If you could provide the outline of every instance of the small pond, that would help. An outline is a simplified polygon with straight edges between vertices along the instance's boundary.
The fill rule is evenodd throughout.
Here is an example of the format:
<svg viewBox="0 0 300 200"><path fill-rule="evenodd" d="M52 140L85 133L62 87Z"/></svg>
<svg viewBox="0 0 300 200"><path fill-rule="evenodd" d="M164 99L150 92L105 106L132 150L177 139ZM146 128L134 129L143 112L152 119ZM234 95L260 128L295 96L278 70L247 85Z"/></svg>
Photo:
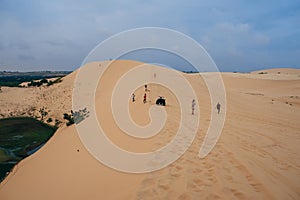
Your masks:
<svg viewBox="0 0 300 200"><path fill-rule="evenodd" d="M55 132L57 128L50 126L39 121L33 118L25 117L20 117L16 118L10 118L0 119L0 182L6 177L6 174L10 172L16 163L35 152L45 144Z"/></svg>

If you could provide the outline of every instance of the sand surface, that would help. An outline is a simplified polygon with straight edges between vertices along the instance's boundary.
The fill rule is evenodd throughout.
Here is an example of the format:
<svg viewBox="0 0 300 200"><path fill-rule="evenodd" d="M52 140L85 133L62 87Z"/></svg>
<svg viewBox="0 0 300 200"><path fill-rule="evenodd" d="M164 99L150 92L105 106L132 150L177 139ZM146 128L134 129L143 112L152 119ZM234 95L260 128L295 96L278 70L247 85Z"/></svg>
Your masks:
<svg viewBox="0 0 300 200"><path fill-rule="evenodd" d="M203 80L196 75L184 75L194 88L199 102L200 116L199 129L193 143L183 156L167 167L155 172L140 174L126 173L114 170L102 164L91 155L82 143L76 131L75 125L60 128L44 147L34 154L20 162L9 175L0 185L0 199L6 200L15 199L169 199L300 199L300 123L300 82L298 70L293 71L281 69L279 75L276 70L267 74L269 78L261 78L262 74L248 74L226 73L222 75L226 89L227 101L227 111L225 124L218 142L210 154L201 160L198 156L199 150L211 120L211 104L208 90ZM134 152L148 152L162 147L173 139L177 131L180 118L180 111L179 104L174 95L168 88L154 84L148 84L148 101L145 105L142 101L142 97L145 92L142 84L135 92L136 96L136 102L132 103L128 97L129 110L133 120L142 127L150 122L148 111L157 97L162 94L168 100L165 108L167 115L166 124L160 133L148 139L138 139L124 134L117 126L113 119L109 97L116 81L127 71L142 63L130 61L117 61L103 77L98 86L95 100L97 116L109 139L119 147ZM27 113L26 106L34 106L39 107L46 104L51 116L59 118L71 109L72 85L76 72L64 78L63 82L48 88L2 88L0 95L1 113L5 116L10 112L18 112L23 109ZM98 62L91 65L100 65Z"/></svg>

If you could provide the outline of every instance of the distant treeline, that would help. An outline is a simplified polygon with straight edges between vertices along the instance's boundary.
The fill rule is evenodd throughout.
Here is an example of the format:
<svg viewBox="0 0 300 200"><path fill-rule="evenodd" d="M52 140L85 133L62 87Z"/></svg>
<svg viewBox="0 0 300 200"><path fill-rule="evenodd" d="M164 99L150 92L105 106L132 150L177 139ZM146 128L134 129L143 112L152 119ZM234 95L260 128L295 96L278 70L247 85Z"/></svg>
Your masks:
<svg viewBox="0 0 300 200"><path fill-rule="evenodd" d="M71 71L50 71L30 72L14 72L0 71L0 86L17 87L18 87L20 83L25 82L33 82L33 80L37 80L44 79L59 77L63 77L71 73Z"/></svg>
<svg viewBox="0 0 300 200"><path fill-rule="evenodd" d="M184 73L190 74L195 73L200 73L197 71L181 71Z"/></svg>

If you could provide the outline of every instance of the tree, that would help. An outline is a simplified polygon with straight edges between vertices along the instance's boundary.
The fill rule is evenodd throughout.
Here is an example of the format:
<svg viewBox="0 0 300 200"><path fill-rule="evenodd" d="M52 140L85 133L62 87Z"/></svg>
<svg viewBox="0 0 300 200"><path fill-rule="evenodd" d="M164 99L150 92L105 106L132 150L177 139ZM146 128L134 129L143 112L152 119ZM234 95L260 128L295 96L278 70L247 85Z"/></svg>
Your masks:
<svg viewBox="0 0 300 200"><path fill-rule="evenodd" d="M53 121L52 118L48 118L47 121L47 123L51 123Z"/></svg>
<svg viewBox="0 0 300 200"><path fill-rule="evenodd" d="M73 114L70 114L64 113L64 117L63 117L66 121L67 119L66 125L69 126L73 124L74 124L74 119L72 115Z"/></svg>
<svg viewBox="0 0 300 200"><path fill-rule="evenodd" d="M41 115L41 119L43 122L44 117L47 116L48 113L44 107L39 110L39 111Z"/></svg>
<svg viewBox="0 0 300 200"><path fill-rule="evenodd" d="M55 120L55 126L58 127L62 122L60 120L56 119Z"/></svg>
<svg viewBox="0 0 300 200"><path fill-rule="evenodd" d="M48 83L48 80L44 78L45 79L43 79L39 82L43 84L46 83L44 84Z"/></svg>

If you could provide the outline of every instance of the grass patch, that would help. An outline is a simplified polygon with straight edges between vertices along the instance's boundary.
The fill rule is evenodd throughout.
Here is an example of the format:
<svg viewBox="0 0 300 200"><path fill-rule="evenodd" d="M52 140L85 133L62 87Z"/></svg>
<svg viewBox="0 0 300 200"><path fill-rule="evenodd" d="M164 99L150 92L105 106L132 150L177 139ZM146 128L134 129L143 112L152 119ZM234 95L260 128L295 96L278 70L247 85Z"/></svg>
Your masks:
<svg viewBox="0 0 300 200"><path fill-rule="evenodd" d="M0 149L0 163L5 162L6 162L12 159L13 158L5 153L7 152L3 149Z"/></svg>

